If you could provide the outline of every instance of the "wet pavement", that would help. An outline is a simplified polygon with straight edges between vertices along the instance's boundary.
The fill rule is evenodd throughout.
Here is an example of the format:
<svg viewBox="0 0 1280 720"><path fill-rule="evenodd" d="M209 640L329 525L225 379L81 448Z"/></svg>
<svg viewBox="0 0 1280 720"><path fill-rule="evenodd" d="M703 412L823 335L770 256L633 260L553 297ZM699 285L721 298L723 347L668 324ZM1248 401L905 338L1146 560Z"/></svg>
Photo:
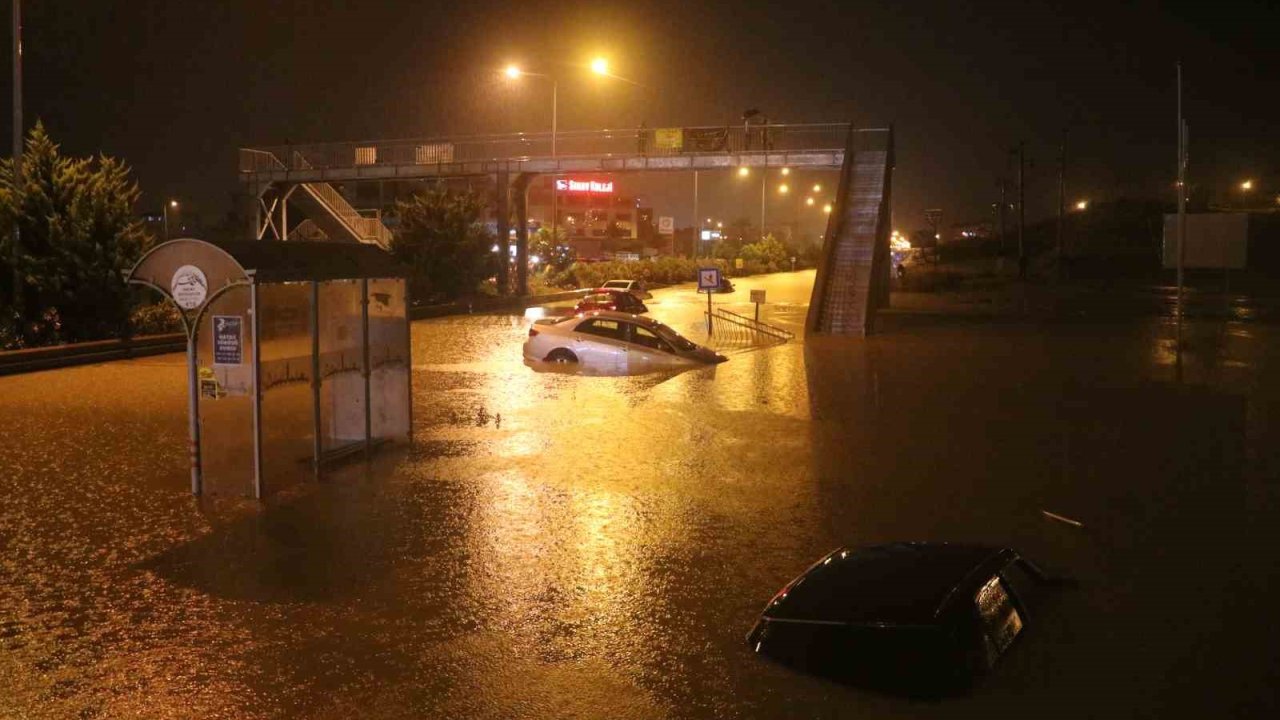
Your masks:
<svg viewBox="0 0 1280 720"><path fill-rule="evenodd" d="M1274 325L1242 319L1193 321L1180 370L1167 317L1132 312L1110 321L1082 311L1042 320L899 311L884 317L884 333L864 342L827 338L778 344L720 343L728 363L681 372L622 377L533 372L520 358L529 320L514 316L463 316L414 323L415 444L334 470L321 482L281 488L262 506L237 496L192 500L186 490L184 359L174 355L0 379L0 654L0 717L415 717L538 718L1268 716L1275 712L1277 671L1277 489L1280 472L1280 335ZM1037 614L989 681L966 699L924 703L802 676L753 656L742 640L758 612L779 587L832 547L903 539L976 541L1009 545L1080 581ZM749 316L751 287L768 290L761 320L800 331L812 272L740 279L737 292L714 301ZM705 297L683 287L655 291L650 313L700 343ZM1079 520L1081 529L1046 518L1045 510Z"/></svg>

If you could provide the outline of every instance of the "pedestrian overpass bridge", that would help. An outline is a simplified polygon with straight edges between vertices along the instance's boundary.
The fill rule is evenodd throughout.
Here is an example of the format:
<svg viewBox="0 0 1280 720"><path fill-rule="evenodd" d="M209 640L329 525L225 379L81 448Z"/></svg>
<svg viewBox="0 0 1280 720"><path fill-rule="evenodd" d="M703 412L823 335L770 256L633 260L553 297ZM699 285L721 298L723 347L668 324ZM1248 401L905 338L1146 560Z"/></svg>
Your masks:
<svg viewBox="0 0 1280 720"><path fill-rule="evenodd" d="M372 243L388 249L392 233L379 219L362 216L333 185L370 181L487 177L500 189L493 197L501 256L505 257L510 228L516 229L516 293L527 294L528 241L526 192L531 180L539 175L578 172L704 171L778 167L840 169L840 181L813 292L807 327L810 332L863 336L871 330L875 308L887 304L889 273L889 207L893 161L893 130L857 128L845 123L829 123L572 131L378 141L324 143L240 149L240 178L255 199L257 216L253 230L258 239L286 240L297 237L303 222L290 225L290 206L333 241ZM507 286L504 265L500 285Z"/></svg>

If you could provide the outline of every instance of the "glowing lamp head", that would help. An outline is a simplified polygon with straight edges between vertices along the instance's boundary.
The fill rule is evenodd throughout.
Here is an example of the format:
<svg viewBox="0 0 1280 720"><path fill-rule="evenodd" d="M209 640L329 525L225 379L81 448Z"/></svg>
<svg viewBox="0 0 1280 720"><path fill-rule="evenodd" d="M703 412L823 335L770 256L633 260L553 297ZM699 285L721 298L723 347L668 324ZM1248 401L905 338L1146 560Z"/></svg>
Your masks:
<svg viewBox="0 0 1280 720"><path fill-rule="evenodd" d="M828 214L832 212L832 205L828 203L829 204L825 204L823 208L823 212Z"/></svg>
<svg viewBox="0 0 1280 720"><path fill-rule="evenodd" d="M1241 182L1240 187L1243 191L1248 191L1253 189L1253 181L1251 179Z"/></svg>
<svg viewBox="0 0 1280 720"><path fill-rule="evenodd" d="M811 197L807 198L806 199L806 205L808 206L812 206L815 204L815 200Z"/></svg>
<svg viewBox="0 0 1280 720"><path fill-rule="evenodd" d="M750 173L750 169L744 166L738 169L738 175L741 177L747 177Z"/></svg>
<svg viewBox="0 0 1280 720"><path fill-rule="evenodd" d="M507 66L504 71L504 73L508 78L513 79L517 79L521 75L521 71L519 67L513 64Z"/></svg>
<svg viewBox="0 0 1280 720"><path fill-rule="evenodd" d="M778 189L780 194L787 194L789 191L789 186L786 184L781 184Z"/></svg>
<svg viewBox="0 0 1280 720"><path fill-rule="evenodd" d="M813 187L813 192L817 193L821 192L822 186L819 184L815 184Z"/></svg>
<svg viewBox="0 0 1280 720"><path fill-rule="evenodd" d="M1081 200L1076 202L1075 207L1076 210L1081 211L1086 210L1088 206L1088 200Z"/></svg>
<svg viewBox="0 0 1280 720"><path fill-rule="evenodd" d="M590 66L592 72L598 75L608 75L609 69L608 61L605 58L599 57L592 60Z"/></svg>
<svg viewBox="0 0 1280 720"><path fill-rule="evenodd" d="M168 205L172 208L177 208L179 204L177 200L170 200Z"/></svg>
<svg viewBox="0 0 1280 720"><path fill-rule="evenodd" d="M790 168L784 166L781 170L781 174L784 176L788 176L790 173Z"/></svg>

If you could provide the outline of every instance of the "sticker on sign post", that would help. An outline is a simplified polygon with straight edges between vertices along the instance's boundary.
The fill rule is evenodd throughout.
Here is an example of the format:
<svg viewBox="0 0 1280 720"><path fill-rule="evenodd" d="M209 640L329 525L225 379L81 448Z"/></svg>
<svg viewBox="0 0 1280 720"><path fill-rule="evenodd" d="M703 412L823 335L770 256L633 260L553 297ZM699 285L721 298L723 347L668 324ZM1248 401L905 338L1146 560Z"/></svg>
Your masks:
<svg viewBox="0 0 1280 720"><path fill-rule="evenodd" d="M194 310L204 303L207 296L208 284L206 276L201 269L193 265L183 265L176 270L171 280L171 295L178 306L184 310Z"/></svg>
<svg viewBox="0 0 1280 720"><path fill-rule="evenodd" d="M215 315L212 320L213 324L213 341L214 365L239 365L243 363L242 338L242 316L235 316Z"/></svg>

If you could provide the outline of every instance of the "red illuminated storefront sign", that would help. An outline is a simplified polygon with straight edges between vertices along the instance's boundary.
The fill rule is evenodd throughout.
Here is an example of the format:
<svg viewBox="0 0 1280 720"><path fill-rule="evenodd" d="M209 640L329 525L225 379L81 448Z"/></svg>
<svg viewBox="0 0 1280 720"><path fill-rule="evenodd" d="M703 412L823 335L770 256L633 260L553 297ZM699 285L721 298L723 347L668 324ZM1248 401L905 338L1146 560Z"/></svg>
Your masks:
<svg viewBox="0 0 1280 720"><path fill-rule="evenodd" d="M612 180L604 181L564 179L556 179L556 190L562 192L582 193L605 194L612 194L614 190L614 184Z"/></svg>

